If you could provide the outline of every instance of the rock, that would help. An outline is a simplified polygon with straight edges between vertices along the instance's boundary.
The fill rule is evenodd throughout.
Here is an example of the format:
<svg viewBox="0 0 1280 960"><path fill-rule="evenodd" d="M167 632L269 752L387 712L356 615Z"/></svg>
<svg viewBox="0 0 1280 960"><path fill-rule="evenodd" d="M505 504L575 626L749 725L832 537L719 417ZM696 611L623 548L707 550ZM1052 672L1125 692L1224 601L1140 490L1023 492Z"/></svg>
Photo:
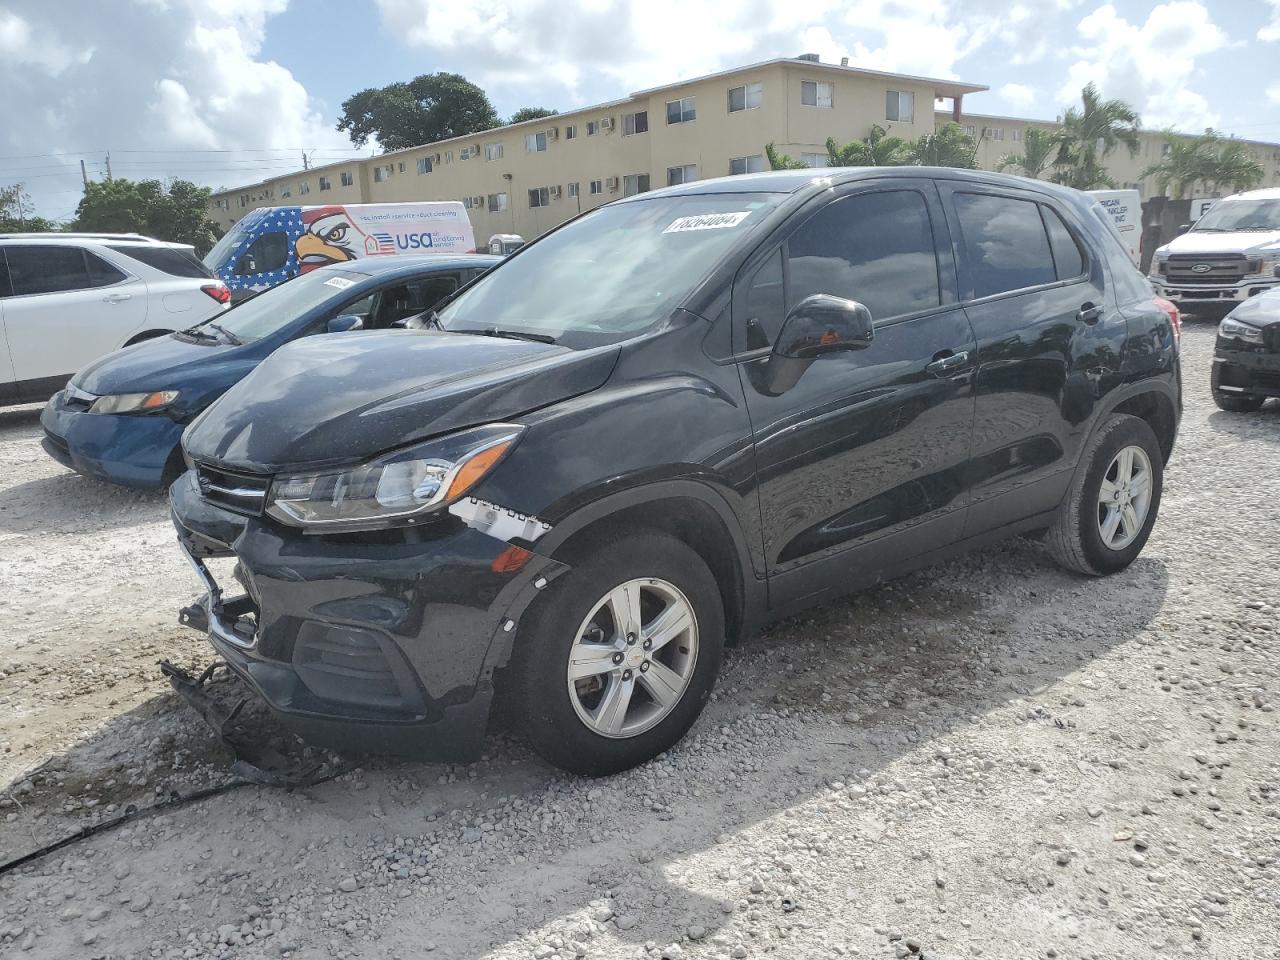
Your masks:
<svg viewBox="0 0 1280 960"><path fill-rule="evenodd" d="M638 919L635 915L629 914L623 914L616 917L614 921L615 925L619 930L626 931L632 929L638 925Z"/></svg>
<svg viewBox="0 0 1280 960"><path fill-rule="evenodd" d="M359 884L354 877L346 877L340 881L338 887L341 892L348 893L354 892L359 888Z"/></svg>
<svg viewBox="0 0 1280 960"><path fill-rule="evenodd" d="M684 956L684 952L681 946L675 942L662 949L661 955L662 960L683 960Z"/></svg>
<svg viewBox="0 0 1280 960"><path fill-rule="evenodd" d="M693 941L698 941L704 939L707 934L706 928L700 925L695 924L690 926L686 932L687 938Z"/></svg>
<svg viewBox="0 0 1280 960"><path fill-rule="evenodd" d="M132 897L128 903L128 907L131 912L138 913L147 909L151 904L151 898L149 894L142 892Z"/></svg>

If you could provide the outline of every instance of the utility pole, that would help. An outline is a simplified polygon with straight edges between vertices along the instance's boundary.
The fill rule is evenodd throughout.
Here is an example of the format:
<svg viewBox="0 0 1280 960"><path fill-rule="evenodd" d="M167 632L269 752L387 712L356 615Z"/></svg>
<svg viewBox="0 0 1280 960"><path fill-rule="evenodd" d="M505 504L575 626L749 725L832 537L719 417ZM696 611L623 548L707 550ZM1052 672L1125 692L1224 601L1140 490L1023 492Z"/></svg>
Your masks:
<svg viewBox="0 0 1280 960"><path fill-rule="evenodd" d="M88 179L85 161L82 157L80 164L82 175L82 179L85 191L87 192L89 180Z"/></svg>
<svg viewBox="0 0 1280 960"><path fill-rule="evenodd" d="M303 164L304 171L309 170L309 158L304 148L301 152L301 156Z"/></svg>
<svg viewBox="0 0 1280 960"><path fill-rule="evenodd" d="M106 171L106 179L109 183L112 179L112 175L110 156L109 152L108 152L105 159Z"/></svg>

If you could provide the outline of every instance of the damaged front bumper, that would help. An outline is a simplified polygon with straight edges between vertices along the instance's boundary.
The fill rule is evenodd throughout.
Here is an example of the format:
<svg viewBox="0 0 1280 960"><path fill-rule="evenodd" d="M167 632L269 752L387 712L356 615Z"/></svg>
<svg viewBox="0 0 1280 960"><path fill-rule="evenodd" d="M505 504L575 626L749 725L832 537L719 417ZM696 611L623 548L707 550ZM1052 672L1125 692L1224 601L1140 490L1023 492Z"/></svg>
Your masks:
<svg viewBox="0 0 1280 960"><path fill-rule="evenodd" d="M205 588L204 596L180 612L181 623L203 632L230 669L254 689L286 726L310 742L345 752L373 752L445 759L472 759L480 754L492 702L494 672L507 661L520 617L542 588L568 567L497 536L493 525L447 513L428 525L363 534L311 537L261 518L233 513L203 499L190 471L170 488L171 510L180 545ZM227 596L204 560L214 556L234 556L242 595Z"/></svg>

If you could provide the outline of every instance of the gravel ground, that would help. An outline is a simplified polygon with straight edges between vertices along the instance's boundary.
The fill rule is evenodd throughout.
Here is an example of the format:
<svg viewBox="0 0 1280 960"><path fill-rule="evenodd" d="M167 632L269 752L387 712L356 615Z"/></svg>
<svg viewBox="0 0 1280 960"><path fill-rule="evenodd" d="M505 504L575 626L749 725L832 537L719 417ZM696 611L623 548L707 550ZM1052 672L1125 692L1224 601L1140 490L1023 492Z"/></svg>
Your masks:
<svg viewBox="0 0 1280 960"><path fill-rule="evenodd" d="M653 763L606 781L575 780L546 767L517 742L494 737L483 761L463 766L375 762L296 793L250 786L146 818L75 844L0 878L0 955L31 957L563 958L880 957L1280 957L1280 741L1274 716L1280 672L1276 589L1280 515L1280 406L1243 416L1218 412L1207 395L1212 326L1189 323L1185 336L1186 413L1153 540L1129 571L1101 581L1061 573L1034 543L1018 540L788 620L730 654L714 701L683 745ZM160 657L198 666L211 660L203 640L174 622L198 586L173 545L163 501L71 476L40 452L35 407L0 413L0 861L137 804L226 781L228 758L158 674Z"/></svg>

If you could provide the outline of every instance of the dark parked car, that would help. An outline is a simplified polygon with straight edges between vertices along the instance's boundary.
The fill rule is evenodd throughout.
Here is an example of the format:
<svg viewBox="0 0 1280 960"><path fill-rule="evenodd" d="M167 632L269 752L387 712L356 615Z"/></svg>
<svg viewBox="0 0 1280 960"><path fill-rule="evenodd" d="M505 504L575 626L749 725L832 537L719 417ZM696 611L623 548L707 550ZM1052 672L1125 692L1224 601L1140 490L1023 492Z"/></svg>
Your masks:
<svg viewBox="0 0 1280 960"><path fill-rule="evenodd" d="M285 343L316 334L357 329L381 329L406 323L501 260L490 256L437 257L389 256L313 271L186 330L150 340L113 352L85 367L51 398L41 416L44 449L58 462L85 475L140 488L166 487L185 469L178 440L186 426L214 400Z"/></svg>
<svg viewBox="0 0 1280 960"><path fill-rule="evenodd" d="M1280 288L1245 301L1231 311L1219 326L1211 375L1212 395L1218 407L1229 412L1246 412L1258 410L1268 397L1280 397Z"/></svg>
<svg viewBox="0 0 1280 960"><path fill-rule="evenodd" d="M971 547L1020 533L1045 531L1051 553L1070 569L1097 576L1125 568L1143 547L1155 521L1181 409L1177 316L1158 305L1101 211L1082 194L1040 182L953 169L875 168L785 172L703 181L635 196L594 210L531 243L440 309L431 329L299 341L279 351L192 423L183 440L193 466L170 490L180 540L210 591L183 619L202 628L231 667L305 737L367 749L461 755L476 752L496 695L542 755L567 769L598 775L640 763L674 745L699 715L716 678L723 646L771 619ZM245 596L225 599L202 558L233 553Z"/></svg>

